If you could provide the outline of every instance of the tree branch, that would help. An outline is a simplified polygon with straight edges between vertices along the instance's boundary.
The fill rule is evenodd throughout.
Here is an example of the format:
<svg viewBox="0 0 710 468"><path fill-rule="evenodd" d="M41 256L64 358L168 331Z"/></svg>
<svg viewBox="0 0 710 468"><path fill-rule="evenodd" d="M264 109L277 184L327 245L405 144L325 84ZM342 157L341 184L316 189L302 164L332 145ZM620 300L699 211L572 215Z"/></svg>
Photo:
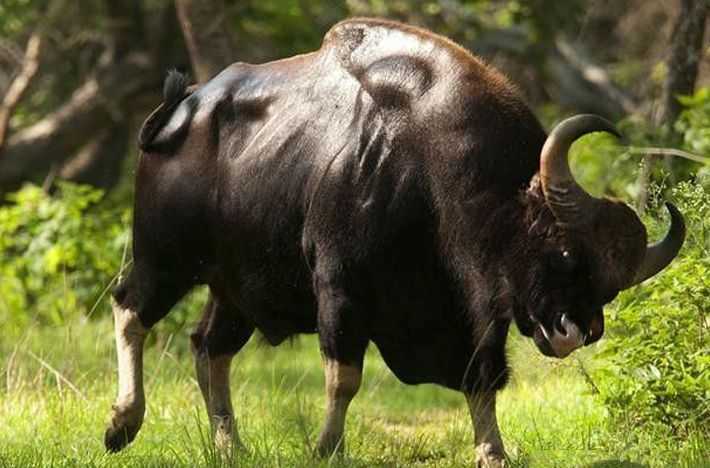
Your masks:
<svg viewBox="0 0 710 468"><path fill-rule="evenodd" d="M150 57L142 53L135 52L126 56L125 60L102 67L76 90L67 102L38 122L10 136L5 147L0 150L0 191L12 188L41 170L55 164L61 165L75 154L91 138L117 123L125 120L127 115L146 111L146 96L154 105L159 99L158 93L162 74L153 69Z"/></svg>
<svg viewBox="0 0 710 468"><path fill-rule="evenodd" d="M638 110L638 106L634 99L615 85L605 70L601 67L584 58L582 52L566 41L559 37L555 41L556 52L551 54L549 61L560 85L564 93L563 99L570 99L576 102L576 107L598 113L613 118L618 118L624 115L631 114Z"/></svg>
<svg viewBox="0 0 710 468"><path fill-rule="evenodd" d="M86 183L106 189L113 187L120 177L120 169L129 145L129 128L127 122L120 122L104 130L96 137L83 147L69 160L62 166L58 173L61 179L82 183Z"/></svg>
<svg viewBox="0 0 710 468"><path fill-rule="evenodd" d="M22 62L21 70L11 83L0 105L0 152L4 145L11 115L29 85L31 80L36 73L39 66L39 57L41 46L41 38L38 32L34 32L29 38Z"/></svg>
<svg viewBox="0 0 710 468"><path fill-rule="evenodd" d="M516 62L526 63L537 72L542 68L542 72L548 74L550 86L545 89L546 93L551 95L556 102L581 111L596 113L614 119L636 112L639 109L635 99L618 87L603 68L584 57L583 52L559 36L550 48L545 44L530 44L524 29L513 27L502 29L488 29L483 31L470 46L473 51L485 57L490 57L501 52L505 55L514 58ZM531 57L537 57L543 65L531 62Z"/></svg>

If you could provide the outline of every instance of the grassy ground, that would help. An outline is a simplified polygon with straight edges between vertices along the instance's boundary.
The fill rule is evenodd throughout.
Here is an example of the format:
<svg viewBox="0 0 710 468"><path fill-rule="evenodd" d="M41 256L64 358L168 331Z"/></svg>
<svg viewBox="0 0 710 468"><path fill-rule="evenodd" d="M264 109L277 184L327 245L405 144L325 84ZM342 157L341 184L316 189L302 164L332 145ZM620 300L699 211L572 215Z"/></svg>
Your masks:
<svg viewBox="0 0 710 468"><path fill-rule="evenodd" d="M101 438L115 391L115 361L110 320L100 320L56 329L31 329L19 340L0 342L0 366L3 381L0 387L0 466L221 466L223 462L211 448L207 421L186 345L187 332L152 344L146 355L147 416L143 428L132 445L119 455L105 454ZM347 456L320 462L311 456L323 413L323 380L317 343L313 337L305 337L275 349L252 340L238 356L233 367L232 384L239 429L247 450L236 454L234 465L266 467L339 466L351 467L398 466L444 467L473 466L472 431L462 396L431 385L412 387L399 383L386 368L373 346L368 352L363 387L352 405L347 424ZM589 356L560 362L544 359L527 340L515 338L509 346L515 372L513 382L500 396L498 409L499 421L512 467L708 466L708 439L697 438L680 442L654 430L611 422L589 391L579 367Z"/></svg>

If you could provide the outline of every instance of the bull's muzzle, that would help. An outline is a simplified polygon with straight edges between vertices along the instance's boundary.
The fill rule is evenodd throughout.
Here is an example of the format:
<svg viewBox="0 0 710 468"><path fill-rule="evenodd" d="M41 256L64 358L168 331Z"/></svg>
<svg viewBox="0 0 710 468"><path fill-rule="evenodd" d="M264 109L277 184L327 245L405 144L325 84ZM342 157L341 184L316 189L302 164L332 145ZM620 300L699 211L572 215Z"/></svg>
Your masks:
<svg viewBox="0 0 710 468"><path fill-rule="evenodd" d="M575 323L568 319L566 314L562 314L559 322L559 326L553 326L553 331L551 335L542 324L538 324L540 330L552 349L557 358L563 358L570 354L571 352L584 345L586 338L579 328Z"/></svg>

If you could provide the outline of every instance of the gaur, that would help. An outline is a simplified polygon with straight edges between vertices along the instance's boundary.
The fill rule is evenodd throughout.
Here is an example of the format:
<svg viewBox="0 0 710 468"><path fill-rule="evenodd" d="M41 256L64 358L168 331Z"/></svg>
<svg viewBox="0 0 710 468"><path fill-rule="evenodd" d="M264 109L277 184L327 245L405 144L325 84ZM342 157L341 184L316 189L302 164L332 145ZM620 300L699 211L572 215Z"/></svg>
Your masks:
<svg viewBox="0 0 710 468"><path fill-rule="evenodd" d="M684 240L684 219L673 205L667 204L672 225L664 239L648 247L646 229L633 210L620 201L589 195L573 178L566 158L572 142L591 131L619 134L611 123L594 115L579 115L560 122L548 135L515 88L502 74L448 39L414 27L378 19L350 19L332 27L318 51L260 65L235 63L206 83L188 87L184 76L172 72L164 84L164 101L147 119L139 134L140 155L136 171L132 266L114 292L114 313L118 360L118 395L104 440L108 450L117 451L133 440L142 423L145 407L141 357L146 334L193 286L208 284L211 296L192 340L198 379L218 443L237 436L229 390L229 363L257 329L274 346L299 333L318 333L325 370L327 411L316 449L324 456L343 446L345 413L360 385L365 347L374 342L390 370L405 384L434 383L463 392L472 414L478 466L501 466L505 456L495 414L496 392L506 384L508 373L504 349L511 322L546 355L561 358L600 339L605 328L602 308L620 292L660 272L677 254Z"/></svg>

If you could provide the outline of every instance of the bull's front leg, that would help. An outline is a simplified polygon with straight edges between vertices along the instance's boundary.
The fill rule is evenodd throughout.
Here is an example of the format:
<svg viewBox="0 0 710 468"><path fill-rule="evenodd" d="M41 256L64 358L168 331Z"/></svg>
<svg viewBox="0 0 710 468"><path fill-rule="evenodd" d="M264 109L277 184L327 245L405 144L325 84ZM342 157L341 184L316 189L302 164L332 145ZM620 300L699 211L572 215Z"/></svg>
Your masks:
<svg viewBox="0 0 710 468"><path fill-rule="evenodd" d="M476 466L482 468L496 468L505 466L505 459L504 450L497 422L496 413L496 391L473 392L466 396L474 429L476 460Z"/></svg>
<svg viewBox="0 0 710 468"><path fill-rule="evenodd" d="M111 421L105 433L105 445L108 450L114 452L120 450L134 439L142 424L145 410L145 400L143 382L143 349L146 335L148 330L142 324L137 313L129 308L113 303L113 309L118 368L118 395L115 403L112 408Z"/></svg>
<svg viewBox="0 0 710 468"><path fill-rule="evenodd" d="M319 455L325 457L329 456L335 452L344 450L344 429L347 410L350 403L356 394L360 386L362 372L360 367L350 365L325 357L324 360L327 402L325 419L325 423L318 440L317 449Z"/></svg>
<svg viewBox="0 0 710 468"><path fill-rule="evenodd" d="M361 314L351 295L343 283L348 283L334 273L342 270L340 268L328 269L320 265L316 274L316 280L318 300L318 328L321 350L324 360L327 401L325 423L319 437L316 450L319 456L327 457L337 452L343 452L345 444L345 420L348 407L360 387L363 362L368 339L362 324Z"/></svg>

